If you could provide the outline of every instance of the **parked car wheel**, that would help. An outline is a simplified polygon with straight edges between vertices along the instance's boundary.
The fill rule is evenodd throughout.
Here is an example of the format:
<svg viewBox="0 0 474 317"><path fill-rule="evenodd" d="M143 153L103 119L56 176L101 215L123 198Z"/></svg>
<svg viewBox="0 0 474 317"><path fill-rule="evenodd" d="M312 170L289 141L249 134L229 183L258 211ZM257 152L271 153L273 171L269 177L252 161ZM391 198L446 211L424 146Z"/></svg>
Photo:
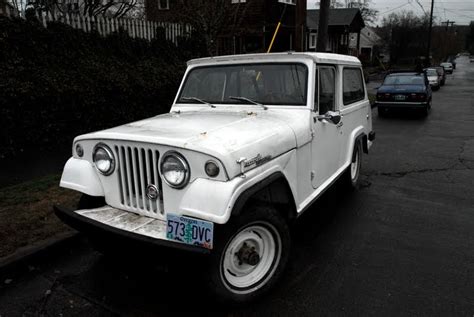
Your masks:
<svg viewBox="0 0 474 317"><path fill-rule="evenodd" d="M345 182L347 186L348 187L352 189L358 188L357 187L359 180L361 166L362 152L361 146L360 142L357 142L354 146L352 159L351 163L345 173Z"/></svg>
<svg viewBox="0 0 474 317"><path fill-rule="evenodd" d="M429 112L431 108L431 101L429 101L429 102L421 111L421 115L424 117L428 116Z"/></svg>
<svg viewBox="0 0 474 317"><path fill-rule="evenodd" d="M216 245L212 253L208 267L210 271L210 290L216 294L220 300L227 302L241 303L256 299L268 291L277 281L282 274L288 260L290 247L290 233L286 222L273 207L263 206L257 206L237 217L224 226L220 227L221 232L216 230Z"/></svg>

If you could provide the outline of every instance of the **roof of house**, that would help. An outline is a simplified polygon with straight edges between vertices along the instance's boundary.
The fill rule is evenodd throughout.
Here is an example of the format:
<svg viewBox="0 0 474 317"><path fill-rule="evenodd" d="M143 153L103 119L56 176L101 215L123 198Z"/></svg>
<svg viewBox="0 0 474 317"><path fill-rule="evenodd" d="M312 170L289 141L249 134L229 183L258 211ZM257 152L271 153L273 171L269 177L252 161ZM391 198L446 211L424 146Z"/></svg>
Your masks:
<svg viewBox="0 0 474 317"><path fill-rule="evenodd" d="M360 10L357 8L341 8L339 9L330 9L329 11L328 26L352 26L356 24L360 24L362 29L365 25ZM319 19L319 14L320 10L307 10L307 18L306 16L307 27L310 29L318 29Z"/></svg>

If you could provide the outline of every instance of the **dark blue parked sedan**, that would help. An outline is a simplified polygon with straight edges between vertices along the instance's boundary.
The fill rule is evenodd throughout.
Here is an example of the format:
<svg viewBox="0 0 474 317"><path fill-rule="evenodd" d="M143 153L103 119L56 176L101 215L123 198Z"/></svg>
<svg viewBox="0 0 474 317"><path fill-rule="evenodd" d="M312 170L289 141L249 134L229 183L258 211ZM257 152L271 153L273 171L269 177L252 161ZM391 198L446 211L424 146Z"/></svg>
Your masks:
<svg viewBox="0 0 474 317"><path fill-rule="evenodd" d="M375 105L377 106L379 115L383 115L391 109L397 108L414 109L420 111L425 115L427 115L431 107L432 95L432 91L425 73L411 72L397 72L395 73L391 73L386 76L382 85L378 88L377 92Z"/></svg>

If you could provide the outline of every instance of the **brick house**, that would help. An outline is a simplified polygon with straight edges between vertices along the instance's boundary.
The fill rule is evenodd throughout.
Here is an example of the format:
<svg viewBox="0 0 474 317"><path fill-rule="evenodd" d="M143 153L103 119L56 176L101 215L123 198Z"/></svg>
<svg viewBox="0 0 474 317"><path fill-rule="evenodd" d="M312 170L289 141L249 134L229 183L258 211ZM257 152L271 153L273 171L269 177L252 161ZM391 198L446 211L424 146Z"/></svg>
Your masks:
<svg viewBox="0 0 474 317"><path fill-rule="evenodd" d="M302 52L305 48L306 16L306 0L228 0L230 5L226 22L219 33L217 41L217 51L218 55L258 52L265 52L269 47L273 34L280 19L282 23L272 48L272 52L293 50ZM207 1L205 0L145 0L145 10L148 21L179 22L179 18L186 1Z"/></svg>

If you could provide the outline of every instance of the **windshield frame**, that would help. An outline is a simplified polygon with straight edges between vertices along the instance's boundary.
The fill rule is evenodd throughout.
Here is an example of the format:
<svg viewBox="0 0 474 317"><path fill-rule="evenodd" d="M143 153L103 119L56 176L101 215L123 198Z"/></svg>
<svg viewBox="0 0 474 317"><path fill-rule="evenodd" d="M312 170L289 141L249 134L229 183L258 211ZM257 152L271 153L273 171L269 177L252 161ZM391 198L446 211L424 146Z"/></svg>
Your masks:
<svg viewBox="0 0 474 317"><path fill-rule="evenodd" d="M204 64L199 64L188 68L185 73L177 94L174 101L174 105L195 107L196 106L202 107L202 104L185 102L180 102L185 86L190 74L195 70L201 68L211 68L252 66L257 65L301 65L306 71L306 82L304 86L304 90L305 98L304 103L299 104L283 103L261 103L267 107L273 107L281 109L290 108L294 109L297 108L308 108L310 95L309 88L311 77L311 68L306 62L299 60L266 61L259 60L259 61L240 60L238 61L232 61L224 63ZM206 100L218 107L233 107L237 106L242 107L255 107L256 105L249 103L235 101L237 102L225 102L225 103ZM260 103L262 101L256 100Z"/></svg>

